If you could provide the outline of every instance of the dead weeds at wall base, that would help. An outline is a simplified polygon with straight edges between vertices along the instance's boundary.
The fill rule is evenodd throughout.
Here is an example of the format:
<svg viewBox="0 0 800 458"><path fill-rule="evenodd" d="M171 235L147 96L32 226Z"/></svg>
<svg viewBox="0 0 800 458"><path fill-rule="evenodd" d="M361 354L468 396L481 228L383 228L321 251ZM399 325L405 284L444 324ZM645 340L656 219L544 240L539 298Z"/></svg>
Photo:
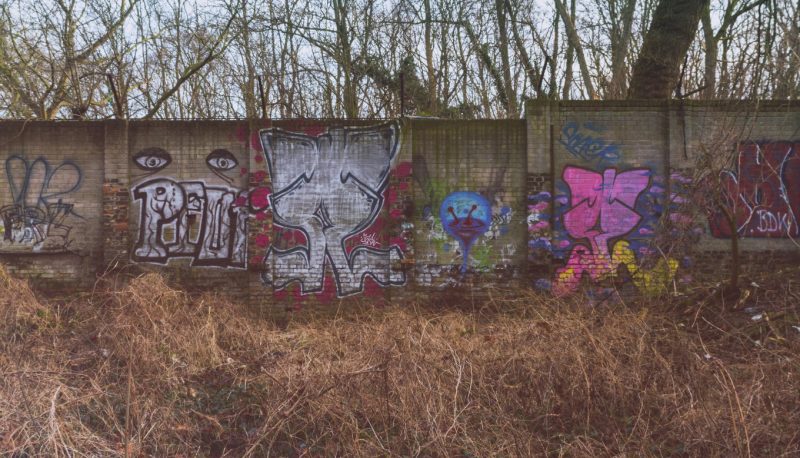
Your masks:
<svg viewBox="0 0 800 458"><path fill-rule="evenodd" d="M774 456L800 454L800 388L798 342L790 336L777 345L734 346L728 338L701 333L670 315L621 307L597 310L552 303L538 296L493 303L494 311L477 314L421 306L351 309L347 313L294 321L282 329L245 308L211 296L191 297L166 285L161 277L151 274L136 279L120 290L99 293L64 304L41 303L26 286L0 272L0 314L3 318L0 362L0 454L15 456L393 456L397 455L450 456L613 455Z"/></svg>

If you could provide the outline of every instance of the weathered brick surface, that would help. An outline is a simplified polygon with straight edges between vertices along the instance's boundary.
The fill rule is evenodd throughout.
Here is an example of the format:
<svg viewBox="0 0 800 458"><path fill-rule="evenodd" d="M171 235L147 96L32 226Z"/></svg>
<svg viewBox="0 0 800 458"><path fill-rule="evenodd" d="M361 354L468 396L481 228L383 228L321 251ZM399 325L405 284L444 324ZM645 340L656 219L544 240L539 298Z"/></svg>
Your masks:
<svg viewBox="0 0 800 458"><path fill-rule="evenodd" d="M129 219L130 193L128 146L128 121L106 121L104 125L104 166L103 189L103 257L106 265L113 266L126 262L129 256Z"/></svg>
<svg viewBox="0 0 800 458"><path fill-rule="evenodd" d="M800 105L779 103L745 104L662 101L580 102L531 101L526 120L468 121L406 119L387 124L369 120L0 122L0 152L5 168L0 175L0 260L16 275L24 276L49 289L87 288L108 265L130 272L157 270L190 288L220 291L247 300L268 313L356 298L376 303L401 302L435 294L445 301L469 302L485 288L531 286L563 294L587 288L592 294L620 290L656 294L695 280L724 278L730 267L729 237L709 221L709 193L703 190L701 158L718 158L725 188L749 205L737 207L737 217L746 227L739 242L745 272L799 262L800 250L793 236L800 199L800 150ZM274 166L287 173L271 176L260 133L294 144L274 154ZM384 165L374 155L388 154L392 146L380 146L390 133L399 141ZM308 234L307 221L318 225L325 236ZM346 225L362 224L343 237L335 232ZM347 253L349 268L336 259L336 249ZM325 135L342 143L328 148Z"/></svg>
<svg viewBox="0 0 800 458"><path fill-rule="evenodd" d="M15 121L0 123L0 153L4 168L0 179L0 260L14 272L39 279L51 289L67 289L93 285L96 270L101 268L103 243L100 216L103 203L102 184L104 168L104 134L102 123L55 122L29 122Z"/></svg>
<svg viewBox="0 0 800 458"><path fill-rule="evenodd" d="M466 276L476 276L484 278L476 284L504 283L518 274L524 263L527 251L526 230L525 186L527 163L525 152L525 123L517 121L453 121L417 120L411 124L413 159L414 192L415 286L436 288L463 282ZM469 246L447 229L448 223L453 231L455 219L443 221L441 215L448 212L449 196L459 196L455 193L473 193L463 195L468 206L471 195L477 194L483 197L488 205L485 226L479 228L480 234ZM466 221L467 213L457 214L459 221Z"/></svg>

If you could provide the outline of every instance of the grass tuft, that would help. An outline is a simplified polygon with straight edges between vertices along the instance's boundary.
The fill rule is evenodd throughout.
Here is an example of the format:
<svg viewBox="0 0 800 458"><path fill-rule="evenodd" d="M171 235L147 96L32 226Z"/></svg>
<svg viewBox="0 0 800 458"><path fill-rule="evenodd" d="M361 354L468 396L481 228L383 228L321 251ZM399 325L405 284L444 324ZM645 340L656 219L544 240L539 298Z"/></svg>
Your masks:
<svg viewBox="0 0 800 458"><path fill-rule="evenodd" d="M155 273L138 277L118 289L103 290L68 301L40 300L25 282L13 279L0 267L0 453L4 456L402 456L660 455L723 456L791 456L800 453L800 331L796 331L798 285L759 286L743 300L725 300L710 286L680 298L665 298L661 304L606 304L590 308L576 300L566 302L527 292L494 296L470 312L430 303L383 307L352 306L345 313L301 314L281 326L246 307L209 294L196 296L173 288ZM755 302L766 318L756 322L741 309Z"/></svg>

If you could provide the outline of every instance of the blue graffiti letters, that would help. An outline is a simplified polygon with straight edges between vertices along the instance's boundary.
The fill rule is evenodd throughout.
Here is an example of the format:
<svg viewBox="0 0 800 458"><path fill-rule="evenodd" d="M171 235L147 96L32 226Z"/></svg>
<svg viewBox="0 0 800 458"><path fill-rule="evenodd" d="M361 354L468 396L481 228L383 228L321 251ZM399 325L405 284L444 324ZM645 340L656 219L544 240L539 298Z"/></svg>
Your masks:
<svg viewBox="0 0 800 458"><path fill-rule="evenodd" d="M602 162L615 163L620 159L621 155L617 144L610 143L599 136L603 130L591 123L585 123L581 124L571 121L566 123L562 129L559 143L564 146L567 151L574 156L586 161L592 161L597 160Z"/></svg>

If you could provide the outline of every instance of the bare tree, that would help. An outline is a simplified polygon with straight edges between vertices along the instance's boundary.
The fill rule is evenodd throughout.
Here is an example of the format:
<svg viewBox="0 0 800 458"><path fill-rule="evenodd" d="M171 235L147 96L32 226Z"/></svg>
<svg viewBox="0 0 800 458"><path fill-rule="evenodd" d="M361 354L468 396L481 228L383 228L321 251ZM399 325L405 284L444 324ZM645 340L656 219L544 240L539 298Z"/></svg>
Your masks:
<svg viewBox="0 0 800 458"><path fill-rule="evenodd" d="M493 0L398 0L390 3L373 0L316 0L300 3L283 0L8 0L0 3L0 116L51 119L55 118L288 117L386 117L400 114L400 73L404 74L406 114L462 118L485 117L520 117L525 98L546 97L566 99L640 97L669 98L680 80L680 98L798 98L800 94L800 2L793 0L671 0Z"/></svg>
<svg viewBox="0 0 800 458"><path fill-rule="evenodd" d="M24 115L45 119L53 119L66 107L70 117L83 118L92 106L98 104L97 95L106 80L103 69L109 64L105 59L98 59L95 53L122 27L138 0L122 1L112 22L103 24L102 28L96 27L96 11L101 8L88 8L86 4L78 3L74 0L56 0L54 4L19 2L4 6L2 10L3 36L0 48L0 80L5 91L9 92L16 103L14 110ZM18 7L16 21L12 13L12 7ZM111 9L107 4L105 10Z"/></svg>
<svg viewBox="0 0 800 458"><path fill-rule="evenodd" d="M710 99L717 97L717 78L719 55L719 44L723 43L723 62L728 60L730 38L729 34L738 19L743 15L760 5L764 4L769 0L729 0L722 13L721 22L717 30L713 30L712 17L712 6L710 2L703 10L701 16L705 49L704 64L704 71L703 98Z"/></svg>
<svg viewBox="0 0 800 458"><path fill-rule="evenodd" d="M661 0L654 13L653 20L646 35L639 55L633 68L629 97L636 99L669 98L679 79L680 67L695 36L701 12L707 7L708 0Z"/></svg>
<svg viewBox="0 0 800 458"><path fill-rule="evenodd" d="M584 86L586 90L589 99L598 99L597 94L594 88L589 68L580 38L574 24L572 17L567 11L565 6L562 0L554 0L557 11L563 22L571 47L577 58Z"/></svg>

